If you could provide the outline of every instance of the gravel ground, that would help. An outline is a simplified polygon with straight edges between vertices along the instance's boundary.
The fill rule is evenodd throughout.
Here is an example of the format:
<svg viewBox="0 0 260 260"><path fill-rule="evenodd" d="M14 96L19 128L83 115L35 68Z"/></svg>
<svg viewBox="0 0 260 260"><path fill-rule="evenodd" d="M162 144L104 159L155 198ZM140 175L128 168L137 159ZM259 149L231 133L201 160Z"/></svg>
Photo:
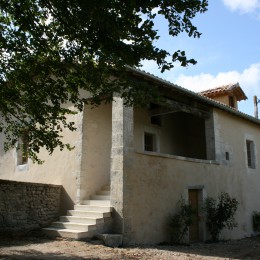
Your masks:
<svg viewBox="0 0 260 260"><path fill-rule="evenodd" d="M215 243L207 244L195 244L188 246L168 246L170 245L114 248L105 247L100 240L93 240L88 242L80 241L74 241L60 238L50 239L40 236L30 236L19 238L10 238L0 237L0 259L56 259L61 260L74 259L78 260L79 259L178 259L182 260L193 259L197 260L216 259L260 259L260 237L254 238L249 238L238 240Z"/></svg>

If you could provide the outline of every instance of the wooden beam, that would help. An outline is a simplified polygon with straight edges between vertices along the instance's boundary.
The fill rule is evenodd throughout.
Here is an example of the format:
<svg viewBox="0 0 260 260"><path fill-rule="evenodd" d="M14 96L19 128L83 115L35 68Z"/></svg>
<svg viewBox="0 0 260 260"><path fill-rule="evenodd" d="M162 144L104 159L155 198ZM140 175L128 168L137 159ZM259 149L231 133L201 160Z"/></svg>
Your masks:
<svg viewBox="0 0 260 260"><path fill-rule="evenodd" d="M161 107L150 110L150 116L157 116L162 115L179 112L183 112L195 115L196 116L203 118L208 118L210 117L210 113L202 110L177 101L166 99L166 102L158 104L161 106Z"/></svg>
<svg viewBox="0 0 260 260"><path fill-rule="evenodd" d="M181 111L181 110L166 108L168 107L161 107L159 108L158 108L150 110L150 116L158 116L168 114L175 113Z"/></svg>

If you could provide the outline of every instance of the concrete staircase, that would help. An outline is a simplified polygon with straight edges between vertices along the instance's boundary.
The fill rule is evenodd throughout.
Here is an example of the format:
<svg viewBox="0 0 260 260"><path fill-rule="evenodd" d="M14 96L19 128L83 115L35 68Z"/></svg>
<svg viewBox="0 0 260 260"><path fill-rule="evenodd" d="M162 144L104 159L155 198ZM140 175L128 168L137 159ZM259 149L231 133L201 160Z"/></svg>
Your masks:
<svg viewBox="0 0 260 260"><path fill-rule="evenodd" d="M58 236L75 239L81 239L90 238L98 234L104 233L109 231L111 227L112 221L111 215L112 209L110 202L110 186L105 186L98 192L94 195L90 197L90 200L85 200L79 205L75 205L73 210L68 210L66 216L61 216L59 220L60 221L52 222L50 227L44 228L42 229L47 235L52 236Z"/></svg>

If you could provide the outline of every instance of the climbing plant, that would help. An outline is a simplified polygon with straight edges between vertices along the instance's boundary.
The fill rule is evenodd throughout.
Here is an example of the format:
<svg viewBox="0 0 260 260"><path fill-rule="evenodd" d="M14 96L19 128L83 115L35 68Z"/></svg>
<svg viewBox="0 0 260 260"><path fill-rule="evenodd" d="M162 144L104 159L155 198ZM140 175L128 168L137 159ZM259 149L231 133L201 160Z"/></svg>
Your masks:
<svg viewBox="0 0 260 260"><path fill-rule="evenodd" d="M182 243L189 229L193 222L192 219L194 212L192 209L191 205L190 205L186 203L185 202L183 198L181 198L177 203L177 212L169 217L168 224L168 229L170 237L170 243L174 244L178 244Z"/></svg>
<svg viewBox="0 0 260 260"><path fill-rule="evenodd" d="M258 212L254 211L253 214L253 227L254 231L259 232L260 232L260 212Z"/></svg>
<svg viewBox="0 0 260 260"><path fill-rule="evenodd" d="M221 192L217 200L211 197L208 197L204 202L203 210L205 211L206 215L206 226L211 236L213 241L218 241L221 231L225 228L232 230L233 228L237 226L237 224L234 218L239 202L234 198L230 197L229 193Z"/></svg>

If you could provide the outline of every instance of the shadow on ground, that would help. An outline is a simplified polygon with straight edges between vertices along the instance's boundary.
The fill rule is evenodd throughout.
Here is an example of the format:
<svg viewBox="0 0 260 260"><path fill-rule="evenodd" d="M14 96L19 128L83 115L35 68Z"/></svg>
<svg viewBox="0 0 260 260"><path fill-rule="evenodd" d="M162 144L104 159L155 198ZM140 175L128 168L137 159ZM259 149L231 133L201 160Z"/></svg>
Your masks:
<svg viewBox="0 0 260 260"><path fill-rule="evenodd" d="M76 260L89 259L94 260L99 259L101 258L94 258L92 257L88 258L84 257L80 257L76 255L71 255L67 256L63 254L53 253L43 253L39 251L35 250L27 250L26 252L22 251L13 251L13 253L11 254L4 254L2 255L0 250L0 258L1 260L8 259L17 260L21 260L26 259L24 260L32 259L43 260L47 259L51 259L51 260L55 259L60 260L58 259L66 260L70 260L74 259Z"/></svg>
<svg viewBox="0 0 260 260"><path fill-rule="evenodd" d="M150 246L140 247L147 249L154 249L171 252L176 252L184 254L191 257L196 255L203 256L207 259L207 257L214 257L232 259L249 259L260 260L260 237L256 237L252 238L247 238L239 240L221 241L217 243L199 243L195 244L178 246L176 245L162 245L154 247Z"/></svg>
<svg viewBox="0 0 260 260"><path fill-rule="evenodd" d="M193 244L189 246L174 246L170 245L148 246L141 246L118 248L110 248L103 246L101 242L96 240L86 242L82 241L76 241L60 239L50 239L40 236L32 237L25 237L18 239L0 238L0 259L56 259L61 260L74 259L78 260L83 259L163 259L193 259L204 260L212 258L241 259L260 259L260 237L229 241L207 244Z"/></svg>

